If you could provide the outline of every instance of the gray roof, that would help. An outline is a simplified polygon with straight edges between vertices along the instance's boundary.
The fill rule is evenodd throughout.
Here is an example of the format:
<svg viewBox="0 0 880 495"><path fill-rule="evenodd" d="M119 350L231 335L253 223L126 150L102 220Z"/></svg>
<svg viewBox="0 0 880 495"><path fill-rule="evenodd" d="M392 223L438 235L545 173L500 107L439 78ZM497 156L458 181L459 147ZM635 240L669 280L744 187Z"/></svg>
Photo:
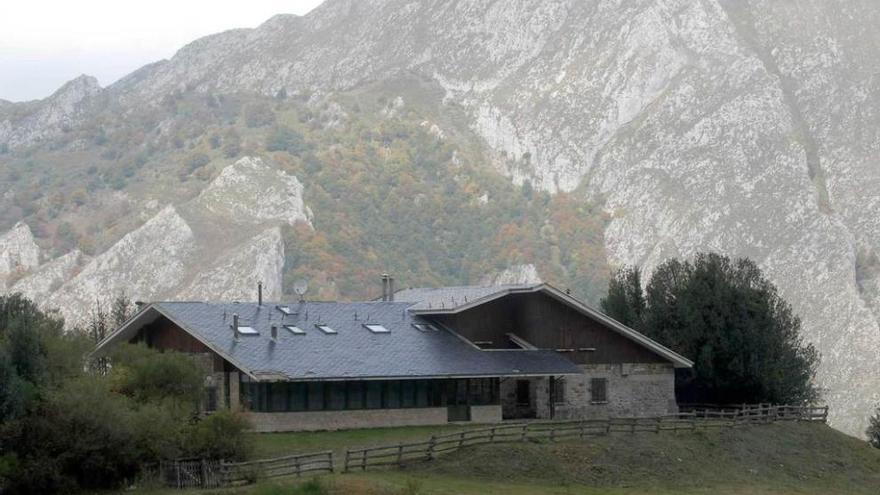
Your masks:
<svg viewBox="0 0 880 495"><path fill-rule="evenodd" d="M542 284L532 285L510 285L476 286L443 287L437 288L413 288L405 289L395 292L394 297L395 301L411 302L410 309L417 311L423 310L452 309L509 292L513 290L528 289Z"/></svg>
<svg viewBox="0 0 880 495"><path fill-rule="evenodd" d="M442 328L437 331L420 331L412 325L429 321L408 311L411 302L377 302L348 303L322 302L295 303L288 306L298 314L285 316L274 304L182 302L160 302L149 305L99 345L99 349L114 341L130 339L142 325L154 320L161 313L237 367L258 379L336 380L351 378L368 379L390 378L512 376L581 374L580 368L554 351L516 350L484 351ZM243 335L236 341L231 327L233 314L239 315L239 326L250 326L258 331L260 335ZM388 329L390 333L376 334L365 328L363 324L380 324ZM316 324L326 324L338 332L332 336L317 329ZM297 325L306 335L294 335L281 325ZM278 339L275 343L270 337L272 324L279 325Z"/></svg>

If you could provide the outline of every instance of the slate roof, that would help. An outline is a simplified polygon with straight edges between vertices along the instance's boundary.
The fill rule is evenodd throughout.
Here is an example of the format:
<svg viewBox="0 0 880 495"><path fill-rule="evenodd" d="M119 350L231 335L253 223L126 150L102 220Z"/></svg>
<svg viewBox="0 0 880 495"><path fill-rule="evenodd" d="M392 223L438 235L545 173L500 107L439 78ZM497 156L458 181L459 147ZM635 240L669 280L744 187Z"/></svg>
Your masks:
<svg viewBox="0 0 880 495"><path fill-rule="evenodd" d="M412 325L429 321L406 310L412 303L375 301L350 303L318 302L295 303L288 306L296 315L284 315L272 302L260 306L254 303L161 302L151 304L139 313L145 315L152 311L166 316L243 371L258 379L324 380L386 378L513 376L581 374L580 368L554 351L519 350L487 351L481 350L445 329L423 332ZM99 345L99 349L115 340L130 339L138 326L137 316ZM260 335L243 335L236 341L232 328L233 314L239 314L239 326L250 326L258 331ZM363 324L381 324L390 332L376 335ZM317 329L316 324L326 324L338 332L332 336ZM282 326L295 325L305 331L305 335L295 335ZM270 338L272 324L279 326L277 343ZM150 318L144 316L141 325Z"/></svg>
<svg viewBox="0 0 880 495"><path fill-rule="evenodd" d="M408 302L413 303L409 308L415 311L443 309L452 309L515 290L529 289L540 284L530 285L523 285L468 286L429 288L413 288L405 289L395 292L394 301Z"/></svg>

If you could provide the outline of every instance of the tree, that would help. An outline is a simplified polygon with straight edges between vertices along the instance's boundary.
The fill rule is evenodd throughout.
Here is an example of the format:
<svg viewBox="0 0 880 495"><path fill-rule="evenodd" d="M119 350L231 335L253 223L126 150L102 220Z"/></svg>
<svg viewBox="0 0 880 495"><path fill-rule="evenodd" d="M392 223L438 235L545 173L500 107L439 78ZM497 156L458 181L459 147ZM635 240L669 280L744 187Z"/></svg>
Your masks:
<svg viewBox="0 0 880 495"><path fill-rule="evenodd" d="M634 329L641 330L643 326L643 319L646 308L644 295L641 284L641 273L639 267L623 267L614 274L609 282L608 295L599 302L603 312L620 322Z"/></svg>
<svg viewBox="0 0 880 495"><path fill-rule="evenodd" d="M876 448L880 449L880 407L878 407L875 414L869 420L869 425L866 431L868 439L870 445Z"/></svg>
<svg viewBox="0 0 880 495"><path fill-rule="evenodd" d="M285 151L294 155L298 155L309 149L302 134L286 126L276 126L268 136L266 142L266 151Z"/></svg>
<svg viewBox="0 0 880 495"><path fill-rule="evenodd" d="M652 338L693 360L695 364L692 374L680 373L676 383L679 400L690 402L732 403L753 402L799 403L816 399L817 391L812 382L820 359L813 345L803 343L800 333L801 322L771 282L766 279L757 265L748 259L733 260L717 254L698 254L693 261L670 260L657 267L643 294L636 274L625 270L613 279L602 308L611 315L629 319L641 314L635 321L636 328Z"/></svg>

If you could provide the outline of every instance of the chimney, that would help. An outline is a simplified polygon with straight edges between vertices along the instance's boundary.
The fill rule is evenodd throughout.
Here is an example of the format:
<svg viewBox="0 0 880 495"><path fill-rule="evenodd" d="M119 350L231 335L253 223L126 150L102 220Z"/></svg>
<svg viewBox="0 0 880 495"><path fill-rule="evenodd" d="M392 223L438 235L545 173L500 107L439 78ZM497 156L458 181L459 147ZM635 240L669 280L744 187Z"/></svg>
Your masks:
<svg viewBox="0 0 880 495"><path fill-rule="evenodd" d="M262 281L258 282L258 305L261 306L262 306L262 296L263 292L262 287Z"/></svg>
<svg viewBox="0 0 880 495"><path fill-rule="evenodd" d="M271 327L271 337L273 341L277 341L278 339L278 326L273 324Z"/></svg>
<svg viewBox="0 0 880 495"><path fill-rule="evenodd" d="M382 301L389 301L389 276L386 272L381 275L382 283Z"/></svg>
<svg viewBox="0 0 880 495"><path fill-rule="evenodd" d="M387 300L390 301L394 301L394 291L395 293L394 284L394 278L389 276L388 287L388 296Z"/></svg>
<svg viewBox="0 0 880 495"><path fill-rule="evenodd" d="M234 338L236 341L239 340L239 317L237 313L233 313L233 322L232 327L233 325Z"/></svg>

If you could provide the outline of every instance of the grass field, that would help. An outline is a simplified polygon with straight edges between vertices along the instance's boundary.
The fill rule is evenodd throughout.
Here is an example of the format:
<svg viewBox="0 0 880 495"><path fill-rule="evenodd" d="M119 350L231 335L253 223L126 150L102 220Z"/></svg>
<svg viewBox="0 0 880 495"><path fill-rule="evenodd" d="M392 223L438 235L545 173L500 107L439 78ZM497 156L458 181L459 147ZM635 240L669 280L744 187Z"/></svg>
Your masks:
<svg viewBox="0 0 880 495"><path fill-rule="evenodd" d="M236 489L184 492L169 490L139 491L150 494L287 495L354 494L374 495L495 494L501 495L540 494L783 494L880 494L880 452L861 441L844 435L822 424L781 423L744 428L693 432L625 434L591 438L585 441L550 443L517 443L477 446L449 454L433 462L412 464L402 469L326 476L305 481L285 480ZM256 439L262 452L279 452L287 446L316 446L337 449L350 439L359 445L420 438L438 430L434 428L402 428L302 434L258 435Z"/></svg>

